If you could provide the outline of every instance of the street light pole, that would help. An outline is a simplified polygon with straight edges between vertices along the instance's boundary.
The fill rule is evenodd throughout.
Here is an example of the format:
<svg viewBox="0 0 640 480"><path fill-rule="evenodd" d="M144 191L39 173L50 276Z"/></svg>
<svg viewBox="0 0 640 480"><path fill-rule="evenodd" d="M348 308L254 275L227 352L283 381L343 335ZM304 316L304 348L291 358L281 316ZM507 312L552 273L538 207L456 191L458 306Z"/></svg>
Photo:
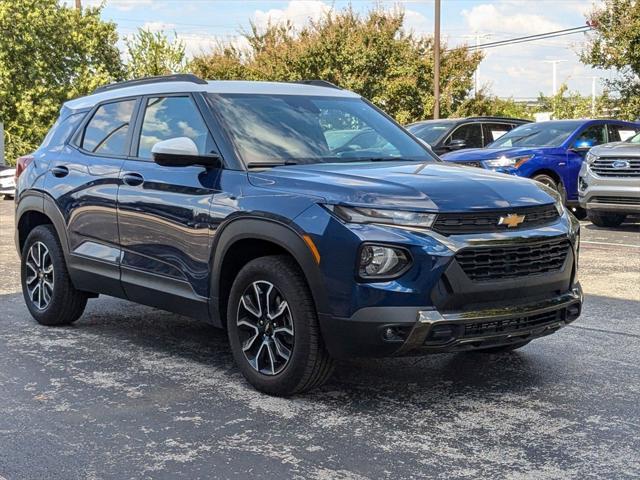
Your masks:
<svg viewBox="0 0 640 480"><path fill-rule="evenodd" d="M467 38L474 39L475 37L475 51L479 50L478 48L480 44L480 39L487 39L491 38L491 34L484 33L482 34L477 31L475 31L473 35L464 35L463 38ZM477 99L478 96L479 84L479 64L474 73L474 95Z"/></svg>
<svg viewBox="0 0 640 480"><path fill-rule="evenodd" d="M434 107L433 118L438 120L440 113L440 6L440 0L435 0L434 31Z"/></svg>
<svg viewBox="0 0 640 480"><path fill-rule="evenodd" d="M552 65L552 94L554 97L557 93L557 64L560 63L567 62L567 60L564 60L556 59L554 60L545 60L545 63L551 63Z"/></svg>

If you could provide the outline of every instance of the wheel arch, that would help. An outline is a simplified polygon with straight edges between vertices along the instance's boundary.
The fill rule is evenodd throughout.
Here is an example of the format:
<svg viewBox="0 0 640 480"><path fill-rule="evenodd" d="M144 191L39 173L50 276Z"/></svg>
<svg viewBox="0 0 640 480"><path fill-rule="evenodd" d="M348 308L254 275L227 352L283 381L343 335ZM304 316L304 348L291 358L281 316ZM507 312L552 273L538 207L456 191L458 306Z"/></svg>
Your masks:
<svg viewBox="0 0 640 480"><path fill-rule="evenodd" d="M213 324L220 327L226 327L226 306L231 286L239 270L249 261L266 255L287 254L295 260L304 276L310 289L317 312L326 311L327 297L319 266L301 234L291 226L273 219L239 217L230 221L217 231L212 251L210 305L210 317Z"/></svg>
<svg viewBox="0 0 640 480"><path fill-rule="evenodd" d="M30 232L37 226L49 224L53 226L60 241L65 258L68 256L68 245L64 219L62 215L52 199L48 196L40 192L33 192L20 198L16 211L16 223L15 242L20 256L25 242Z"/></svg>

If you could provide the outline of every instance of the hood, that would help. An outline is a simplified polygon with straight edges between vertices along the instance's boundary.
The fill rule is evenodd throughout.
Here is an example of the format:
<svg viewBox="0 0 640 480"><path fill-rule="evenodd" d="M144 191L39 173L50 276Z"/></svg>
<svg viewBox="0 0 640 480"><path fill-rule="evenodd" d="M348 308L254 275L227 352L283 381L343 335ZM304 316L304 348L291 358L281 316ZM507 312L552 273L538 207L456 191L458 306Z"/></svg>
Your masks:
<svg viewBox="0 0 640 480"><path fill-rule="evenodd" d="M483 148L467 149L448 153L440 156L444 160L454 162L477 161L495 159L504 156L509 158L524 155L528 155L532 154L543 155L551 150L555 150L557 147L506 147L502 148Z"/></svg>
<svg viewBox="0 0 640 480"><path fill-rule="evenodd" d="M406 162L320 164L276 167L265 172L249 173L249 179L254 185L292 193L319 197L330 203L418 210L462 212L477 209L490 209L529 206L554 203L554 198L542 190L537 183L528 179L450 164Z"/></svg>
<svg viewBox="0 0 640 480"><path fill-rule="evenodd" d="M627 157L631 156L640 158L640 144L636 144L628 142L614 142L594 147L589 151L595 155L606 157L616 157L623 156Z"/></svg>

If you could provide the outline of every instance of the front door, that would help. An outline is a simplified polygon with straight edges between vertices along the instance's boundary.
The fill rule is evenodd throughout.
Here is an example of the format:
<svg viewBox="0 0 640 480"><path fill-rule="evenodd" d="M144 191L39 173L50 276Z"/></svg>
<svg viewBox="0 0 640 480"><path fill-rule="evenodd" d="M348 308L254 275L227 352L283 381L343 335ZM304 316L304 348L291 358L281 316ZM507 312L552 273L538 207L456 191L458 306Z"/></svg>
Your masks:
<svg viewBox="0 0 640 480"><path fill-rule="evenodd" d="M121 175L122 183L118 195L118 217L120 244L123 251L122 264L122 283L128 299L172 310L176 302L205 302L209 286L209 257L211 238L209 216L212 200L221 171L198 166L178 167L161 166L153 162L151 150L155 143L172 138L187 137L193 140L202 155L217 151L211 135L193 98L187 94L143 98L130 158L124 164ZM160 290L163 294L149 297Z"/></svg>
<svg viewBox="0 0 640 480"><path fill-rule="evenodd" d="M587 149L607 142L606 124L602 123L596 123L584 127L576 136L567 153L567 163L565 167L566 174L564 175L565 187L567 194L567 200L577 200L578 196L577 191L577 181L581 167L587 153Z"/></svg>

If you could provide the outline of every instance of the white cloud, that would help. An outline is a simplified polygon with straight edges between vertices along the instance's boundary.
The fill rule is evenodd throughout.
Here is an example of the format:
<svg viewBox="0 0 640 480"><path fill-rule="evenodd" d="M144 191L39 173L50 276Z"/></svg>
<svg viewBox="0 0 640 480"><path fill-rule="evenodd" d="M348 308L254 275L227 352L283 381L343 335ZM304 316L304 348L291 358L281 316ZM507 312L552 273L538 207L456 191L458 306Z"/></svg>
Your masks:
<svg viewBox="0 0 640 480"><path fill-rule="evenodd" d="M164 31L165 32L170 31L175 29L175 24L171 23L167 23L159 21L155 21L151 22L147 22L143 24L142 29L151 31L152 32Z"/></svg>
<svg viewBox="0 0 640 480"><path fill-rule="evenodd" d="M321 0L291 0L284 9L271 9L267 11L255 10L253 17L254 21L258 26L265 27L269 22L274 23L283 23L289 20L297 29L303 26L310 20L317 20L333 11L333 7Z"/></svg>
<svg viewBox="0 0 640 480"><path fill-rule="evenodd" d="M525 35L562 29L562 25L549 19L542 15L531 13L515 13L509 8L500 8L493 4L482 4L474 7L470 10L463 10L462 15L465 19L468 26L474 31L482 32L491 31L514 33Z"/></svg>
<svg viewBox="0 0 640 480"><path fill-rule="evenodd" d="M431 34L432 23L426 16L419 12L411 10L405 10L404 15L404 22L403 26L405 31L414 33L419 34L423 34L427 33Z"/></svg>
<svg viewBox="0 0 640 480"><path fill-rule="evenodd" d="M176 38L184 43L185 47L185 53L188 58L191 58L196 55L209 53L220 44L231 45L241 50L246 49L249 45L245 37L241 35L235 35L230 37L220 38L204 33L179 33Z"/></svg>

